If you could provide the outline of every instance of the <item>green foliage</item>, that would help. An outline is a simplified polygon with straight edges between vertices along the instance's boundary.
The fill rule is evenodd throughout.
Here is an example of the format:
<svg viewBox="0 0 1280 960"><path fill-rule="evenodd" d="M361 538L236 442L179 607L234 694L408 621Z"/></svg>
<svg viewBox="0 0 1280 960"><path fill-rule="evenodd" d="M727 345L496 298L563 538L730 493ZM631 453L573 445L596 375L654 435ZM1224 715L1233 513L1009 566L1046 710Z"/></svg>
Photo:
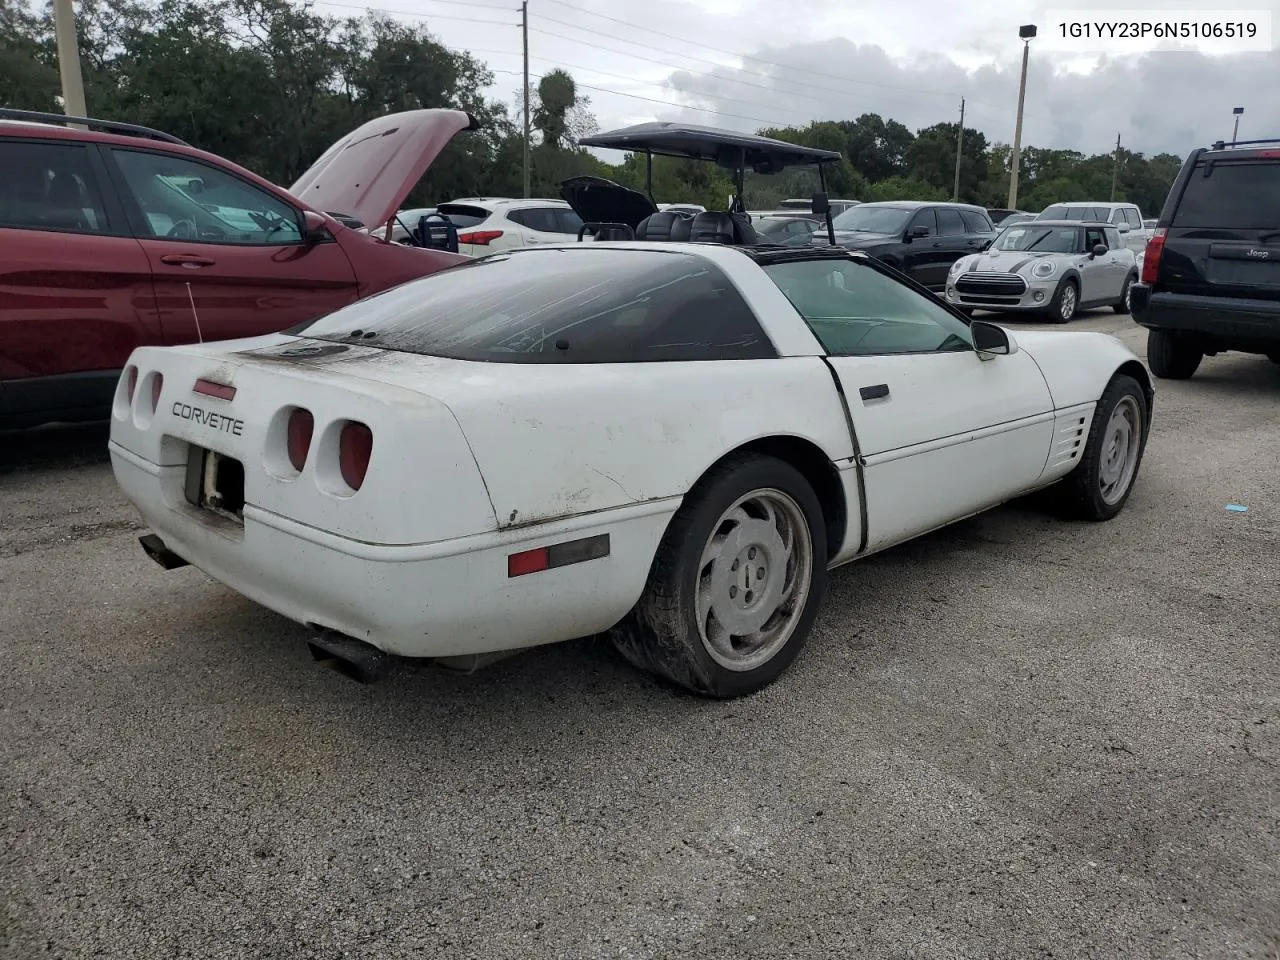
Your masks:
<svg viewBox="0 0 1280 960"><path fill-rule="evenodd" d="M447 49L425 26L371 13L363 18L326 16L295 0L80 0L77 11L86 98L92 115L156 126L245 166L278 183L288 185L333 141L368 119L388 112L429 107L466 109L481 122L481 130L451 142L408 200L424 206L460 195L521 195L523 188L523 120L484 94L494 78L484 63L465 52ZM826 168L828 192L834 199L951 199L956 163L956 123L939 123L913 133L899 122L866 112L855 119L814 122L804 126L762 130L762 135L842 153L843 160ZM1115 199L1136 202L1148 217L1157 215L1182 160L1120 149L1118 171L1112 154L1095 155L1027 146L1021 152L1018 207L1032 211L1063 200L1107 200L1115 177ZM632 156L612 166L576 145L597 126L571 74L558 68L542 76L531 102L530 185L533 196L558 196L559 182L571 175L594 174L645 190L644 158ZM60 90L51 10L30 0L0 0L0 105L57 111ZM968 127L964 128L959 199L1001 208L1007 203L1010 150ZM698 203L722 210L733 190L729 173L711 164L654 158L653 189L657 201ZM786 197L808 197L821 189L815 170L800 168L769 176L747 174L747 207L767 209Z"/></svg>

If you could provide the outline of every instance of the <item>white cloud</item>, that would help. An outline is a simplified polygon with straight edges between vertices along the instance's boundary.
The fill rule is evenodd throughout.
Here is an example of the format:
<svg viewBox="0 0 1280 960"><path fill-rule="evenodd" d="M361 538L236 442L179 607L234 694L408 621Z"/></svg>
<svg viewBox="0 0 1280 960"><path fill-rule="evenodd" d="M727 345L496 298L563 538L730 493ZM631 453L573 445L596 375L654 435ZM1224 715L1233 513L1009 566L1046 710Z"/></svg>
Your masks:
<svg viewBox="0 0 1280 960"><path fill-rule="evenodd" d="M530 0L530 51L533 76L559 65L569 70L582 86L603 129L651 119L684 119L747 130L764 125L802 124L814 119L850 119L871 111L917 128L957 118L960 96L967 98L966 125L982 130L991 141L1009 142L1013 133L1021 43L1017 25L1037 22L1043 35L1031 44L1023 143L1096 152L1109 151L1118 131L1129 149L1183 154L1193 147L1231 134L1231 107L1245 106L1240 137L1280 136L1280 100L1274 93L1280 53L1153 52L1141 44L1102 57L1086 43L1078 52L1046 40L1051 12L1068 6L1098 20L1117 5L1106 0L959 2L952 0L793 0L744 6L734 0L650 0L642 5L622 0ZM423 20L449 46L470 49L496 71L495 97L510 104L520 91L521 53L518 4L515 0L388 0L386 11L403 19ZM1172 17L1213 6L1203 0L1149 0L1144 4ZM1273 27L1280 27L1280 0L1252 0L1249 6L1272 11ZM316 2L323 13L351 14L351 7Z"/></svg>

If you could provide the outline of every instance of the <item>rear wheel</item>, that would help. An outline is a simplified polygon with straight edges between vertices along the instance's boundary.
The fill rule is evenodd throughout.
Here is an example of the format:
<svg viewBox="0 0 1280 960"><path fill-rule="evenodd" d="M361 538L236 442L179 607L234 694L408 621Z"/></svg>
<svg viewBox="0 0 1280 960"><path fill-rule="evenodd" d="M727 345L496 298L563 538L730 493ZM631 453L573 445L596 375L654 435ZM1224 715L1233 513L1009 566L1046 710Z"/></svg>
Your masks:
<svg viewBox="0 0 1280 960"><path fill-rule="evenodd" d="M1165 379L1188 379L1195 373L1204 356L1202 351L1169 331L1154 329L1148 331L1147 358L1151 371L1158 377Z"/></svg>
<svg viewBox="0 0 1280 960"><path fill-rule="evenodd" d="M746 455L721 463L686 497L659 546L645 590L633 611L610 632L615 646L632 664L698 694L719 699L751 694L777 679L798 655L820 607L826 583L827 541L821 506L810 484L794 467L772 457Z"/></svg>
<svg viewBox="0 0 1280 960"><path fill-rule="evenodd" d="M1123 287L1120 301L1112 306L1115 314L1126 315L1131 312L1131 286L1135 279L1135 275L1129 275L1126 279Z"/></svg>
<svg viewBox="0 0 1280 960"><path fill-rule="evenodd" d="M1047 315L1052 322L1061 323L1067 323L1074 317L1078 306L1078 288L1074 280L1069 279L1061 282L1056 290L1047 310Z"/></svg>
<svg viewBox="0 0 1280 960"><path fill-rule="evenodd" d="M1109 520L1122 510L1130 494L1144 453L1147 436L1147 398L1137 381L1126 375L1116 375L1106 389L1098 404L1081 461L1062 483L1062 503L1067 513L1076 518L1096 521Z"/></svg>

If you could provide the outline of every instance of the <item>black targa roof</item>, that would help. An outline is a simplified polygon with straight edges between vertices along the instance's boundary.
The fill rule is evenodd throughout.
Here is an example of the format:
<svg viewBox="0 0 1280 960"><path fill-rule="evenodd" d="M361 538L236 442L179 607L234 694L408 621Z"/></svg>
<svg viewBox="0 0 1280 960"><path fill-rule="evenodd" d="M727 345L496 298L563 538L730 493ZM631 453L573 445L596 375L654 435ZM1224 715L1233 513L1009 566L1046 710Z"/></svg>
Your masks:
<svg viewBox="0 0 1280 960"><path fill-rule="evenodd" d="M736 168L741 163L750 170L759 167L778 169L789 166L820 164L839 161L841 153L788 143L775 139L698 125L667 122L648 122L603 133L581 139L579 145L716 162L722 165Z"/></svg>

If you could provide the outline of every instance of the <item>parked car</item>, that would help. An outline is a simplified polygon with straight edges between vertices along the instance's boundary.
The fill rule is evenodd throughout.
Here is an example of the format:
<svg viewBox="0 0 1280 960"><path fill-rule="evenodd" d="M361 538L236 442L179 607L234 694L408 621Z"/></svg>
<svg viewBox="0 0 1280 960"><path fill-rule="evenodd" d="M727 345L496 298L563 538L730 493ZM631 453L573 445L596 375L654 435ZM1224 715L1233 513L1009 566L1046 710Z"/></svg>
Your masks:
<svg viewBox="0 0 1280 960"><path fill-rule="evenodd" d="M0 109L0 428L28 427L52 421L106 419L121 368L135 347L261 335L303 323L370 294L466 260L453 253L391 244L342 223L385 224L441 149L458 133L476 126L466 113L450 110L411 111L373 120L334 144L288 191L220 157L193 148L169 134L128 124Z"/></svg>
<svg viewBox="0 0 1280 960"><path fill-rule="evenodd" d="M577 236L583 221L565 201L557 199L518 199L481 197L459 199L437 205L436 212L448 218L458 230L459 252L472 257L521 246L560 242Z"/></svg>
<svg viewBox="0 0 1280 960"><path fill-rule="evenodd" d="M1092 202L1087 201L1052 204L1036 215L1038 220L1076 220L1084 222L1102 222L1114 225L1122 237L1127 247L1133 250L1136 256L1141 257L1151 234L1143 225L1142 215L1136 204L1121 202Z"/></svg>
<svg viewBox="0 0 1280 960"><path fill-rule="evenodd" d="M773 243L793 244L809 244L816 233L821 233L823 224L816 215L811 214L807 216L779 216L771 215L752 218L752 225L762 240Z"/></svg>
<svg viewBox="0 0 1280 960"><path fill-rule="evenodd" d="M1009 213L995 224L997 237L1010 227L1018 223L1023 223L1035 219L1036 215L1028 213L1016 212Z"/></svg>
<svg viewBox="0 0 1280 960"><path fill-rule="evenodd" d="M961 258L951 268L946 287L946 300L959 308L1042 313L1055 323L1068 323L1079 310L1109 305L1120 314L1129 313L1131 285L1138 279L1138 267L1133 252L1123 245L1117 229L1111 224L1039 220L1006 227L987 251Z"/></svg>
<svg viewBox="0 0 1280 960"><path fill-rule="evenodd" d="M778 203L778 211L809 213L812 208L812 200L808 198L791 198L783 200ZM833 218L849 209L859 205L860 201L844 199L828 199Z"/></svg>
<svg viewBox="0 0 1280 960"><path fill-rule="evenodd" d="M1280 364L1280 140L1258 140L1196 149L1188 156L1166 199L1142 265L1141 282L1132 290L1135 321L1148 329L1148 361L1156 376L1181 380L1193 376L1203 357L1231 350L1265 355Z"/></svg>
<svg viewBox="0 0 1280 960"><path fill-rule="evenodd" d="M375 677L389 654L476 665L505 652L607 632L631 662L700 695L725 698L752 693L778 678L799 653L823 603L828 571L1031 491L1050 487L1073 516L1098 521L1117 516L1132 491L1149 431L1153 394L1142 362L1114 337L1092 332L1016 333L965 318L872 258L833 247L746 247L725 243L599 242L502 251L350 305L301 329L246 341L135 350L115 394L109 451L118 485L150 526L143 549L166 569L191 563L233 590L311 629L312 652L362 678Z"/></svg>
<svg viewBox="0 0 1280 960"><path fill-rule="evenodd" d="M863 251L903 272L927 288L940 292L944 289L952 264L961 257L982 250L995 238L996 232L984 208L968 204L909 201L862 203L846 211L833 220L836 243L846 249ZM813 243L828 243L823 233L816 233Z"/></svg>
<svg viewBox="0 0 1280 960"><path fill-rule="evenodd" d="M1006 220L1012 217L1017 217L1025 219L1033 218L1035 215L1024 211L1016 210L1012 210L1005 208L987 208L988 214L993 223L998 227L1002 225Z"/></svg>
<svg viewBox="0 0 1280 960"><path fill-rule="evenodd" d="M400 243L408 243L411 239L411 233L417 226L422 217L436 212L436 207L416 208L397 211L391 221L391 240Z"/></svg>

